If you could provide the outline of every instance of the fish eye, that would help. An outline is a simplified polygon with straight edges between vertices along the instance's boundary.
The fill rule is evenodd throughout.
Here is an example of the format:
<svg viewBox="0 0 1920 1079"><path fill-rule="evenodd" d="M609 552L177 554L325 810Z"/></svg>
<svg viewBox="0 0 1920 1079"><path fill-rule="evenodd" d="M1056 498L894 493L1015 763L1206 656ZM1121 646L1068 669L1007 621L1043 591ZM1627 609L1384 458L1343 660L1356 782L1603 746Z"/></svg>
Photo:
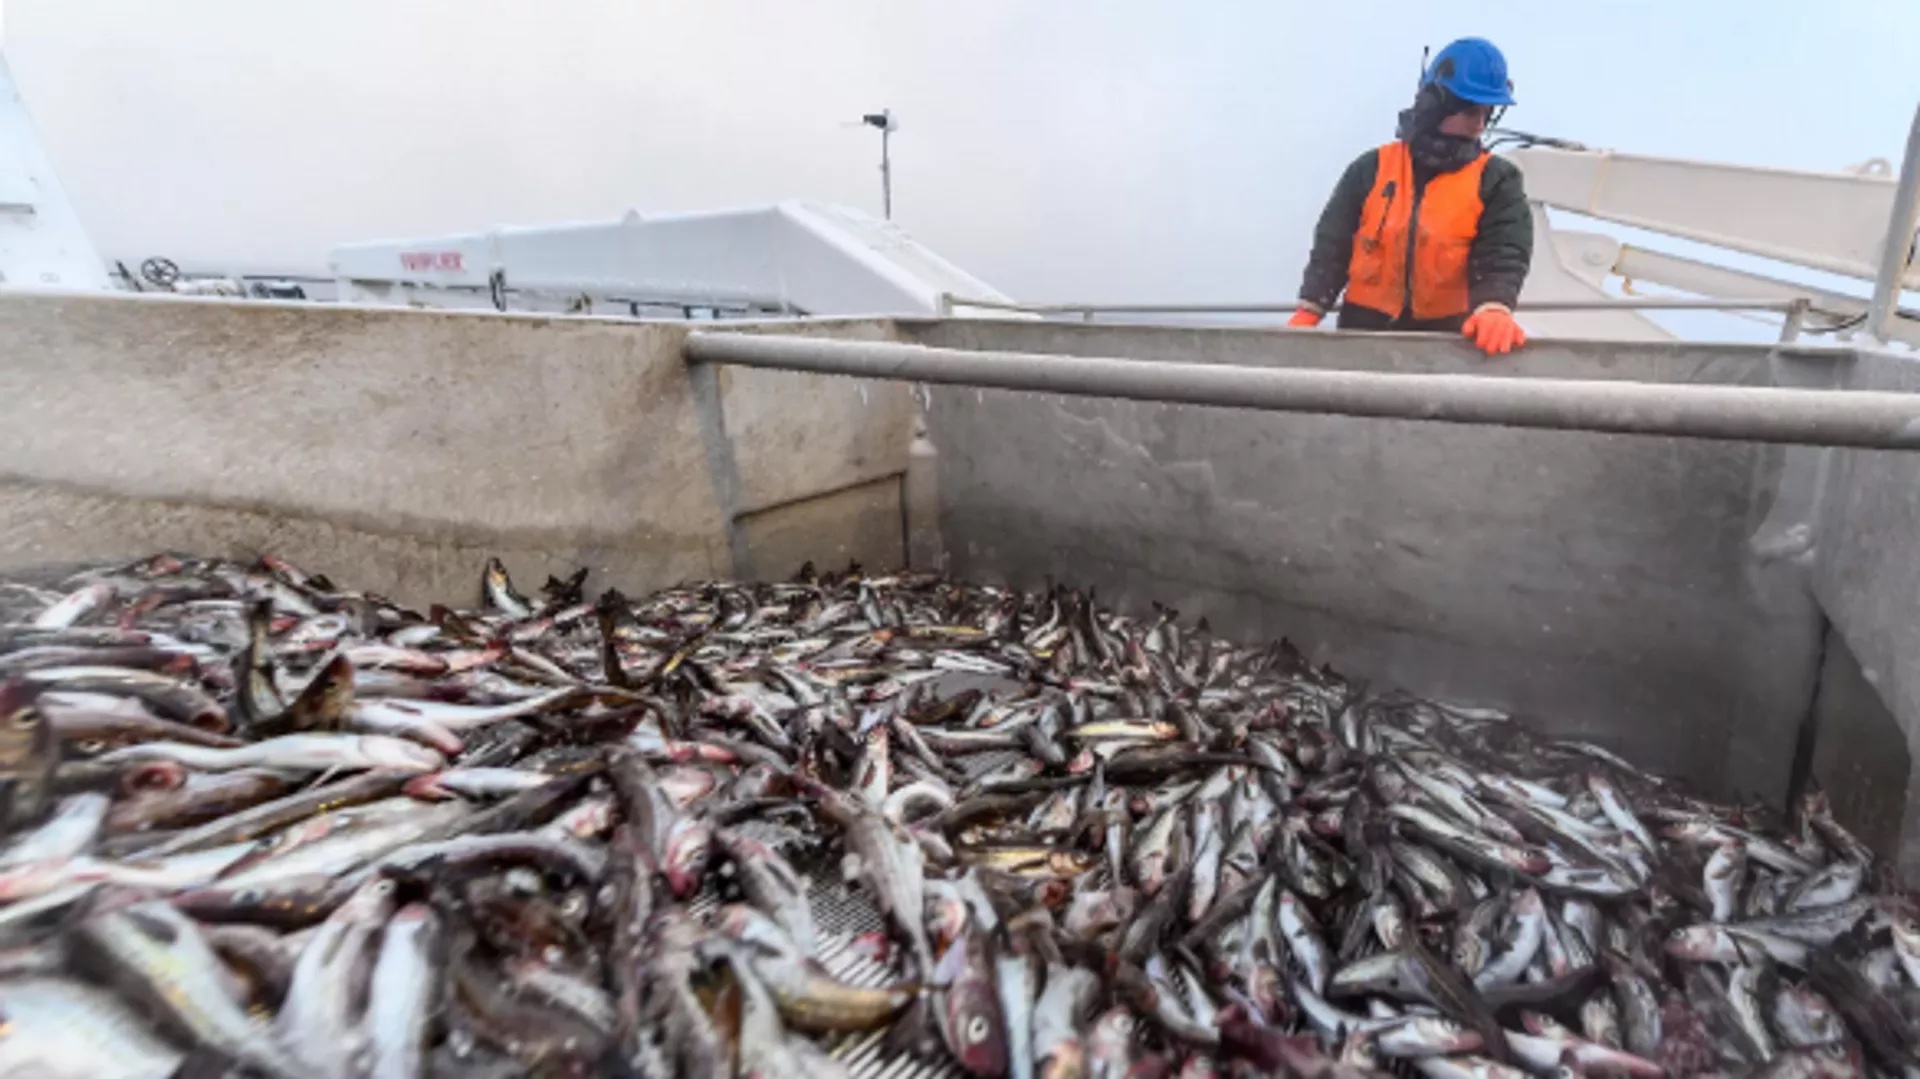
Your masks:
<svg viewBox="0 0 1920 1079"><path fill-rule="evenodd" d="M1132 1015L1128 1014L1122 1014L1115 1020L1114 1025L1117 1030L1123 1034L1130 1034L1133 1030L1135 1026L1135 1021Z"/></svg>
<svg viewBox="0 0 1920 1079"><path fill-rule="evenodd" d="M967 1023L965 1030L965 1037L968 1042L976 1044L985 1040L989 1032L989 1023L983 1016L973 1016Z"/></svg>
<svg viewBox="0 0 1920 1079"><path fill-rule="evenodd" d="M1683 940L1689 938L1689 928L1682 927L1672 930L1669 935L1669 939L1674 940Z"/></svg>
<svg viewBox="0 0 1920 1079"><path fill-rule="evenodd" d="M8 718L8 725L16 729L29 730L37 726L40 722L40 717L38 711L29 707L15 711Z"/></svg>
<svg viewBox="0 0 1920 1079"><path fill-rule="evenodd" d="M99 739L87 739L76 743L76 747L82 754L89 755L97 754L106 748L106 743Z"/></svg>

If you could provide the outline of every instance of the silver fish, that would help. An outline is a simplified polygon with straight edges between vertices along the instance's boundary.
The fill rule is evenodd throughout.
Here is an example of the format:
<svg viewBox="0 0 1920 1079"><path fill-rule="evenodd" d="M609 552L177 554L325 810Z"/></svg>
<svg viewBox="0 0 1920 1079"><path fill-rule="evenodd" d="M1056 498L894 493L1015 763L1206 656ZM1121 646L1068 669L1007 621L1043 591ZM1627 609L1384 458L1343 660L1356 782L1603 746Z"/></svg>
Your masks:
<svg viewBox="0 0 1920 1079"><path fill-rule="evenodd" d="M79 926L79 937L98 967L109 971L155 1016L193 1041L275 1079L299 1079L309 1072L238 1006L224 981L224 967L191 921L164 902L146 902L94 915Z"/></svg>
<svg viewBox="0 0 1920 1079"><path fill-rule="evenodd" d="M367 1079L416 1079L425 1074L430 1027L439 1004L442 935L437 915L425 904L410 904L399 909L386 924L372 973L363 1035L370 1050Z"/></svg>

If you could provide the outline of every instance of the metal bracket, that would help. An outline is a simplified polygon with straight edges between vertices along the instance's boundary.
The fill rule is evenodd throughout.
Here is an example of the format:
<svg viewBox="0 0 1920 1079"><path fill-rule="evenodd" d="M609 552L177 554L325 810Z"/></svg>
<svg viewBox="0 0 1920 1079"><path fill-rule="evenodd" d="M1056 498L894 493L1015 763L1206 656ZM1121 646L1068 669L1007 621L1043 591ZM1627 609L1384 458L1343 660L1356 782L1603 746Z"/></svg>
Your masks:
<svg viewBox="0 0 1920 1079"><path fill-rule="evenodd" d="M1810 567L1817 552L1816 523L1820 518L1833 464L1834 447L1790 445L1782 447L1772 501L1767 514L1748 541L1753 556L1763 562L1786 561L1802 567ZM1773 351L1768 359L1773 385L1785 388L1830 390L1843 386L1847 367L1853 362L1849 354L1783 346Z"/></svg>

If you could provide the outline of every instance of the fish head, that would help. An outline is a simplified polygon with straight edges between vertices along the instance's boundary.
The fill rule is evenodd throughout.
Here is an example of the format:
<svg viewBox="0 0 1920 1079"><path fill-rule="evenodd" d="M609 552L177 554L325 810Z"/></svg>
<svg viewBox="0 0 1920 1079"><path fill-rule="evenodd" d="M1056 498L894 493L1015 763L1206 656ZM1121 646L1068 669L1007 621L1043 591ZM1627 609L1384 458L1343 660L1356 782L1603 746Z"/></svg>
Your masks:
<svg viewBox="0 0 1920 1079"><path fill-rule="evenodd" d="M801 958L799 950L785 930L765 914L747 905L735 903L724 907L716 917L715 926L723 933L772 957Z"/></svg>
<svg viewBox="0 0 1920 1079"><path fill-rule="evenodd" d="M1893 941L1899 951L1909 956L1920 956L1920 921L1911 910L1892 910L1891 924Z"/></svg>
<svg viewBox="0 0 1920 1079"><path fill-rule="evenodd" d="M1452 963L1461 970L1476 973L1483 969L1489 956L1489 946L1485 938L1472 934L1463 934L1455 941L1451 955Z"/></svg>
<svg viewBox="0 0 1920 1079"><path fill-rule="evenodd" d="M1377 1068L1380 1062L1379 1054L1374 1035L1370 1032L1356 1031L1350 1033L1341 1047L1339 1060L1342 1065L1354 1067L1370 1071Z"/></svg>
<svg viewBox="0 0 1920 1079"><path fill-rule="evenodd" d="M1716 846L1705 867L1705 873L1716 881L1733 877L1742 869L1747 859L1748 849L1744 840L1733 838Z"/></svg>
<svg viewBox="0 0 1920 1079"><path fill-rule="evenodd" d="M1273 963L1263 962L1253 966L1246 979L1245 998L1267 1025L1285 1027L1292 1016L1291 998L1280 970Z"/></svg>
<svg viewBox="0 0 1920 1079"><path fill-rule="evenodd" d="M1170 850L1164 847L1142 854L1139 860L1137 884L1141 893L1149 898L1157 895L1166 882L1169 870Z"/></svg>
<svg viewBox="0 0 1920 1079"><path fill-rule="evenodd" d="M1679 958L1697 961L1712 960L1735 953L1730 939L1722 928L1712 925L1695 925L1675 929L1667 936L1664 946L1667 953Z"/></svg>
<svg viewBox="0 0 1920 1079"><path fill-rule="evenodd" d="M396 904L397 884L392 878L381 876L370 880L355 891L340 908L338 916L355 922L376 925L384 922L391 916Z"/></svg>
<svg viewBox="0 0 1920 1079"><path fill-rule="evenodd" d="M1123 1006L1116 1006L1101 1014L1091 1026L1090 1042L1103 1056L1115 1053L1131 1054L1136 1045L1137 1037L1137 1021L1131 1010Z"/></svg>
<svg viewBox="0 0 1920 1079"><path fill-rule="evenodd" d="M422 902L412 902L400 907L387 923L387 932L404 934L431 933L437 928L440 919L431 906Z"/></svg>
<svg viewBox="0 0 1920 1079"><path fill-rule="evenodd" d="M670 828L665 843L660 868L676 898L688 899L698 892L710 858L713 836L713 825L705 818L683 817L676 820Z"/></svg>
<svg viewBox="0 0 1920 1079"><path fill-rule="evenodd" d="M945 990L942 1008L942 1028L954 1059L969 1073L980 1076L998 1076L1006 1074L1009 1057L1006 1030L992 981L977 964L970 963L968 969ZM956 948L969 946L963 941L955 944Z"/></svg>
<svg viewBox="0 0 1920 1079"><path fill-rule="evenodd" d="M132 763L119 773L119 784L122 794L135 795L173 791L185 786L189 778L189 770L178 762L167 760L152 760Z"/></svg>
<svg viewBox="0 0 1920 1079"><path fill-rule="evenodd" d="M1716 826L1710 821L1699 819L1689 819L1672 823L1660 832L1666 838L1689 844L1703 844L1712 843L1719 834Z"/></svg>

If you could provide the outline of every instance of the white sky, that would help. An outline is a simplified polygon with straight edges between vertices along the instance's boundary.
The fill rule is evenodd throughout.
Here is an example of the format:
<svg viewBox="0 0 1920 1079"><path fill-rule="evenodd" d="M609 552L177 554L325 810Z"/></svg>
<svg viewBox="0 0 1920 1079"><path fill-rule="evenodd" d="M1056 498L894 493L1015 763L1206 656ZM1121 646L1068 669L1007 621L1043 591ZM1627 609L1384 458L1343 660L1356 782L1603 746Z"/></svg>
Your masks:
<svg viewBox="0 0 1920 1079"><path fill-rule="evenodd" d="M1520 100L1509 125L1621 149L1781 166L1836 168L1876 155L1897 160L1920 89L1920 0L1620 0L1400 0L1345 3L1089 0L680 0L0 0L5 50L68 192L104 254L127 259L164 253L190 265L242 263L319 270L334 242L565 220L807 197L878 210L877 135L852 125L862 112L891 106L904 125L895 140L896 218L918 238L1003 290L1024 299L1248 300L1292 296L1315 217L1336 175L1356 153L1391 136L1395 113L1410 100L1423 46L1480 33L1507 51Z"/></svg>

